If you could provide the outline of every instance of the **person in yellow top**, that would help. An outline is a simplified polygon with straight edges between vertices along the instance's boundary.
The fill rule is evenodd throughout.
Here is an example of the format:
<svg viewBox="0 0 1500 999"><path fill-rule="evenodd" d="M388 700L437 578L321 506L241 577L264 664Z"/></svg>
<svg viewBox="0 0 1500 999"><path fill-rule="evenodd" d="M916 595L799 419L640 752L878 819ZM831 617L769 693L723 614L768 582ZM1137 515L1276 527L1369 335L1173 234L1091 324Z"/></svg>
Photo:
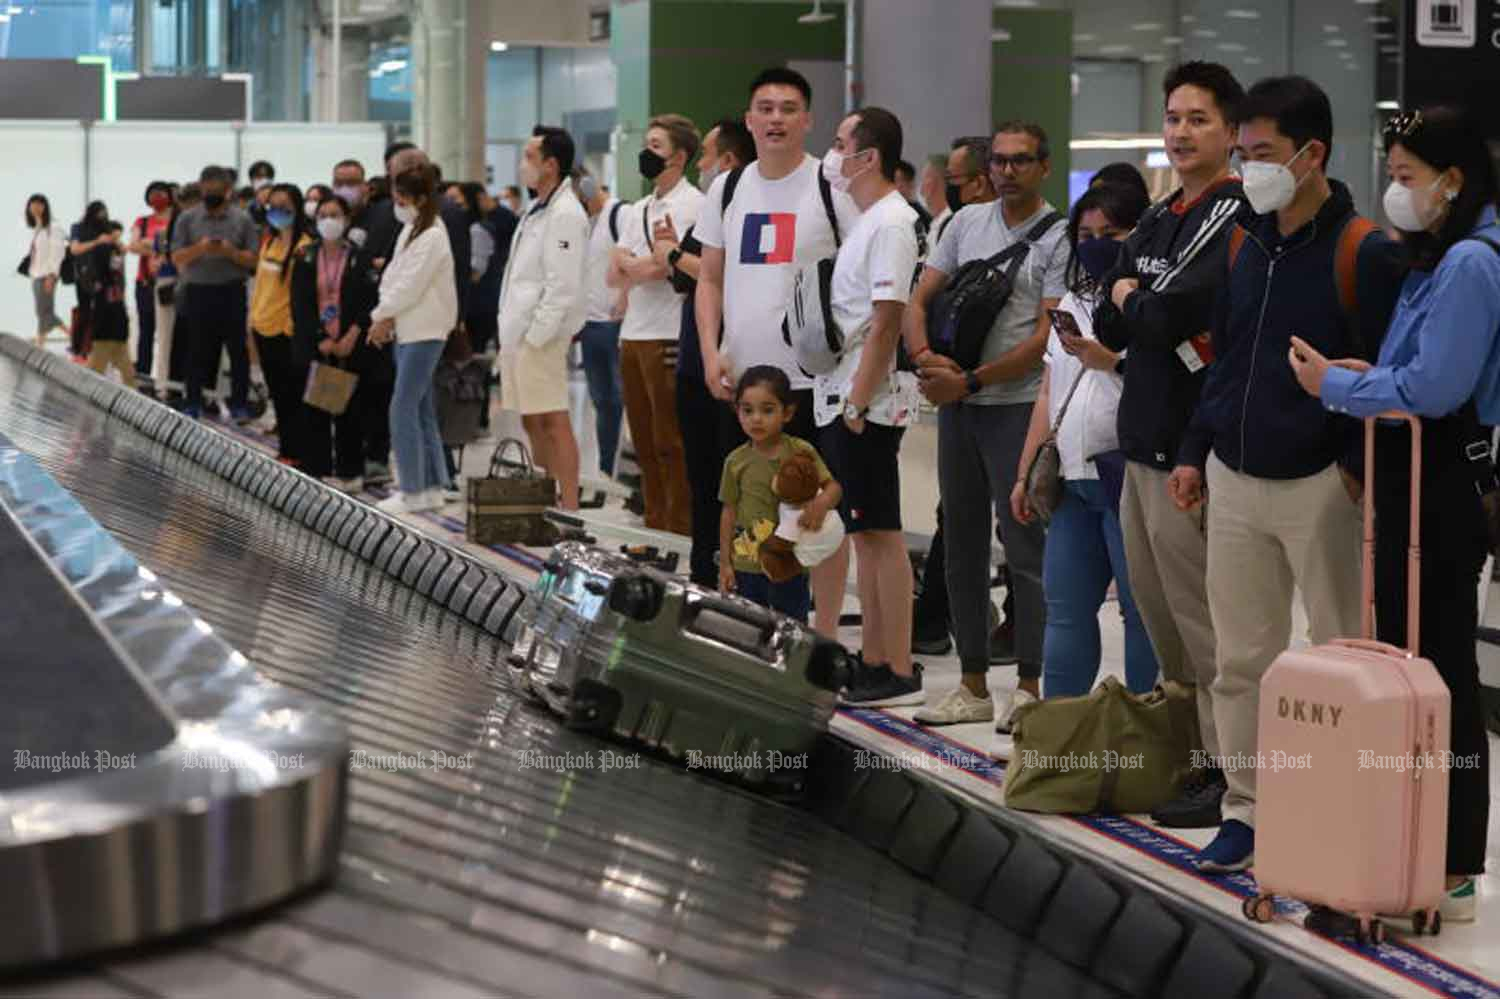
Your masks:
<svg viewBox="0 0 1500 999"><path fill-rule="evenodd" d="M304 210L302 191L293 184L276 184L267 201L266 230L262 237L250 306L250 323L269 393L276 413L279 461L296 467L302 463L306 449L306 426L303 399L308 365L298 365L294 356L290 274L295 254L312 240Z"/></svg>

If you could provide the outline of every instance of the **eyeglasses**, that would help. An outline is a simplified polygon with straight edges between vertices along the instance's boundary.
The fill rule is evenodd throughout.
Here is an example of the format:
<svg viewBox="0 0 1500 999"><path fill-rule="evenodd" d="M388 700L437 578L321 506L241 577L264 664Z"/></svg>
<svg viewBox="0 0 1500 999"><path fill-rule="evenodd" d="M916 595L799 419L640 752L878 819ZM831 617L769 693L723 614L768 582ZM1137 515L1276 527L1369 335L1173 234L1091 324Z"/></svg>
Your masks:
<svg viewBox="0 0 1500 999"><path fill-rule="evenodd" d="M990 163L993 168L1000 170L1012 169L1016 171L1022 170L1039 162L1039 158L1030 154L1020 154L1012 156L1007 156L1000 154L993 154L990 158Z"/></svg>
<svg viewBox="0 0 1500 999"><path fill-rule="evenodd" d="M1383 128L1383 137L1388 144L1408 138L1422 126L1423 122L1421 110L1414 110L1400 113L1388 121Z"/></svg>

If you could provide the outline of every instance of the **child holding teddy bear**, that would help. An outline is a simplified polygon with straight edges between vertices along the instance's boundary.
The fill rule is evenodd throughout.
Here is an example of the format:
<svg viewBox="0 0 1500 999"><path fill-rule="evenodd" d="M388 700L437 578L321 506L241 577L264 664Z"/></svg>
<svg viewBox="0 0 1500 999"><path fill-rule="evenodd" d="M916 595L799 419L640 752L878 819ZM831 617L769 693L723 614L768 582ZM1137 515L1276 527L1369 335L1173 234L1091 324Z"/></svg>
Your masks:
<svg viewBox="0 0 1500 999"><path fill-rule="evenodd" d="M718 496L723 504L720 526L720 587L806 623L811 600L806 570L838 549L844 534L841 518L828 515L838 507L842 492L813 445L782 432L795 409L789 378L778 367L756 366L745 371L736 388L735 405L740 424L749 440L727 456Z"/></svg>

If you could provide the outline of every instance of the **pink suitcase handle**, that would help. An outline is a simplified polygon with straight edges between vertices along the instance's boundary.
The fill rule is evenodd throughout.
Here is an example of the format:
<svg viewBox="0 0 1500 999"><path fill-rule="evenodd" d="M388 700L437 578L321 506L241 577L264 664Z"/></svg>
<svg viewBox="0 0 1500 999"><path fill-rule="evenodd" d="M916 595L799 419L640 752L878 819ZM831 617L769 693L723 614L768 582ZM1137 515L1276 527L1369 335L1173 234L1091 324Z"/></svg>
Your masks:
<svg viewBox="0 0 1500 999"><path fill-rule="evenodd" d="M1374 436L1376 420L1387 418L1405 420L1411 427L1411 487L1408 559L1407 628L1407 650L1414 656L1419 656L1420 588L1420 514L1422 465L1421 456L1421 419L1413 414L1397 411L1391 411L1365 419L1365 462L1363 508L1362 609L1362 636L1365 641L1357 646L1372 651L1389 651L1391 646L1374 641L1374 616L1375 608L1374 585L1375 523L1373 500L1374 472Z"/></svg>

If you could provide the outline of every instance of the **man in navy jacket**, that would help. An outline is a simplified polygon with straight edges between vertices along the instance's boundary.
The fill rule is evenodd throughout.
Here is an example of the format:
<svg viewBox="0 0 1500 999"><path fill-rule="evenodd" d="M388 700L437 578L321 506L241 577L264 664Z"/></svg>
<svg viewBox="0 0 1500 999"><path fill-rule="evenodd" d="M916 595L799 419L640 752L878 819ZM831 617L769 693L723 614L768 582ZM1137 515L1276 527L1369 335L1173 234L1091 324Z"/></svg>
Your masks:
<svg viewBox="0 0 1500 999"><path fill-rule="evenodd" d="M1197 866L1208 871L1240 871L1252 863L1259 690L1262 674L1291 642L1293 586L1301 591L1313 643L1358 635L1360 622L1359 423L1325 410L1319 401L1302 392L1285 360L1294 334L1330 356L1375 359L1401 283L1402 263L1394 242L1356 214L1347 188L1325 176L1334 131L1330 101L1317 85L1300 76L1265 79L1250 89L1242 113L1238 144L1245 157L1244 190L1251 206L1227 244L1227 278L1216 300L1212 337L1213 359L1171 478L1174 499L1184 510L1201 502L1206 467L1208 502L1207 596L1218 645L1212 703L1228 786L1219 835L1201 854Z"/></svg>

